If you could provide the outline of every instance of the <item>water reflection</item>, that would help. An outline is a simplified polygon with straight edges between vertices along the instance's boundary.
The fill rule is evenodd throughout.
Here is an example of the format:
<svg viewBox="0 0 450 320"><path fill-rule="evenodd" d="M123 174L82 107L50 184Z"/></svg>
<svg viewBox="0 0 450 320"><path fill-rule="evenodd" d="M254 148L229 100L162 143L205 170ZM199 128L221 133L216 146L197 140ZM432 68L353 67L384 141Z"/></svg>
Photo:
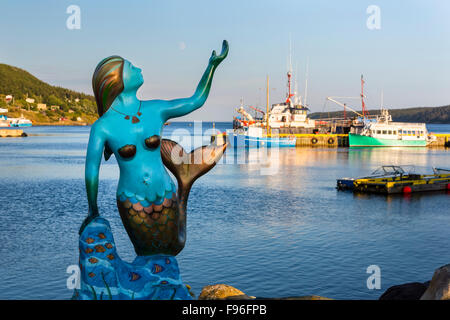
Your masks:
<svg viewBox="0 0 450 320"><path fill-rule="evenodd" d="M293 148L262 153L255 149L226 152L226 159L194 184L188 206L188 243L178 258L184 281L198 294L204 285L226 282L254 296L283 296L316 294L339 299L377 299L381 291L367 290L365 269L372 264L380 265L383 273L382 290L392 285L409 282L430 280L433 270L449 261L450 193L412 194L408 197L338 192L335 187L337 178L367 175L382 164L414 164L428 171L431 166L448 167L450 162L450 149L410 149ZM0 299L22 298L31 299L67 299L71 293L66 289L67 265L78 263L78 228L87 212L84 184L84 157L90 128L31 128L37 135L22 139L0 139L0 183L2 190L0 194L0 243ZM99 206L102 214L110 221L120 255L128 260L133 259L134 253L115 206L115 193L119 171L113 156L108 162L102 161L99 190ZM165 135L176 130L177 123L165 129ZM270 167L277 169L273 172L263 170Z"/></svg>

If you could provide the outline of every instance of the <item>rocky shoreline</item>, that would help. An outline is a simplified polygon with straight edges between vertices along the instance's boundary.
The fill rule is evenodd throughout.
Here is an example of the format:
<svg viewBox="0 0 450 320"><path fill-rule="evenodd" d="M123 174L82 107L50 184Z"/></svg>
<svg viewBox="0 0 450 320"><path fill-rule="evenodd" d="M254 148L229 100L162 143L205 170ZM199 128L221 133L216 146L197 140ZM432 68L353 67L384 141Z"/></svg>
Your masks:
<svg viewBox="0 0 450 320"><path fill-rule="evenodd" d="M435 270L431 280L423 283L416 282L403 284L390 287L380 296L379 300L450 300L450 263ZM333 299L316 295L287 297L279 298L267 298L251 296L246 294L240 290L226 284L206 285L198 296L198 300L265 300L269 299L278 300L333 300Z"/></svg>

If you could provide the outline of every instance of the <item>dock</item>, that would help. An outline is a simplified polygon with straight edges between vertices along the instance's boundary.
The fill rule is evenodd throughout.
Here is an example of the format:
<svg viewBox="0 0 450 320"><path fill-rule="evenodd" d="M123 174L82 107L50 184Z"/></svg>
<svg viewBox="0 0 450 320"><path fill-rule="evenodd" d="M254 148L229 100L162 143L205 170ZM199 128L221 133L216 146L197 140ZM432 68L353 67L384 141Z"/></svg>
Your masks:
<svg viewBox="0 0 450 320"><path fill-rule="evenodd" d="M420 174L409 172L398 166L383 166L373 172L371 176L359 178L347 178L337 179L337 186L338 190L351 190L354 192L377 193L387 194L400 193L408 194L412 192L437 191L450 191L450 170L433 168L433 174Z"/></svg>
<svg viewBox="0 0 450 320"><path fill-rule="evenodd" d="M297 138L296 143L296 147L348 147L349 143L348 134L279 134L276 136L285 137L294 136ZM450 147L450 133L443 133L439 134L434 134L438 139L429 144L428 147Z"/></svg>
<svg viewBox="0 0 450 320"><path fill-rule="evenodd" d="M435 141L429 144L429 147L450 147L450 133L443 133L441 134L433 134L437 137L437 141Z"/></svg>
<svg viewBox="0 0 450 320"><path fill-rule="evenodd" d="M9 137L26 137L27 135L23 130L19 129L0 129L0 137L4 138Z"/></svg>

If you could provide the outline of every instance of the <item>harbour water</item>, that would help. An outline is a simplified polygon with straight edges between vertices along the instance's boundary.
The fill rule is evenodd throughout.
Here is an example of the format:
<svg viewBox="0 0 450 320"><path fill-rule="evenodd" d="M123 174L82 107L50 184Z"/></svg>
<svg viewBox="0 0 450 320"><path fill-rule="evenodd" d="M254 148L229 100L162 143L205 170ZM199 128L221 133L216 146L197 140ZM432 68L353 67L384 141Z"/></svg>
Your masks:
<svg viewBox="0 0 450 320"><path fill-rule="evenodd" d="M218 165L194 184L188 207L187 242L185 248L177 258L184 281L198 294L204 285L224 283L234 286L250 295L262 297L274 297L315 294L337 299L377 299L389 286L410 282L430 280L435 268L450 262L450 194L442 192L404 196L356 195L346 192L338 192L335 188L337 177L366 175L382 164L415 165L417 171L431 171L431 166L450 168L450 150L442 148L406 148L402 149L295 148L279 150L272 162L275 169L268 175L262 168L257 150L240 150L234 158ZM90 127L33 127L25 130L30 136L26 138L5 138L0 140L0 257L0 299L69 299L73 293L66 287L67 267L78 263L78 229L88 210L84 185L84 160ZM99 191L100 213L110 221L120 256L128 260L134 259L134 251L122 225L115 203L115 193L119 171L113 156L109 162L102 162ZM182 134L187 142L195 126L184 123L172 123L164 129L164 137ZM375 264L381 268L381 290L368 290L366 268ZM431 132L450 132L450 125L429 126ZM231 123L217 123L215 127L222 131L231 127ZM203 123L203 130L211 128L212 123Z"/></svg>

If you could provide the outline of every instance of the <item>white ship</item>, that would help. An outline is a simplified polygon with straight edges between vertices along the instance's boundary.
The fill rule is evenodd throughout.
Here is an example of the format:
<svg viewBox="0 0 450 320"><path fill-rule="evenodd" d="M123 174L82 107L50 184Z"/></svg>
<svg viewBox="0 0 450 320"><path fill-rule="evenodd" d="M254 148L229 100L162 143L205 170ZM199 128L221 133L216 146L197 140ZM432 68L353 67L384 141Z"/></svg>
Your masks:
<svg viewBox="0 0 450 320"><path fill-rule="evenodd" d="M436 140L435 136L429 134L425 123L415 123L393 122L388 110L382 108L381 114L373 119L366 119L362 122L365 124L361 127L353 127L349 134L349 147L364 147L368 146L373 147L423 147Z"/></svg>
<svg viewBox="0 0 450 320"><path fill-rule="evenodd" d="M11 127L28 127L32 126L32 122L29 120L23 117L23 115L22 114L20 118L8 118L7 121L9 121Z"/></svg>
<svg viewBox="0 0 450 320"><path fill-rule="evenodd" d="M274 130L288 128L291 133L305 133L312 132L316 127L316 121L308 118L307 114L309 110L306 106L306 98L304 103L302 103L301 98L296 95L298 94L292 92L292 73L290 70L287 74L288 79L287 88L288 90L285 102L273 104L268 112L268 120L267 118L267 114L257 108L251 106L249 107L263 114L263 119L256 119L245 110L242 104L236 111L242 115L244 119L235 119L235 123L238 123L240 127L256 126L257 127L269 127L270 130L275 129ZM281 132L287 130L277 130Z"/></svg>
<svg viewBox="0 0 450 320"><path fill-rule="evenodd" d="M268 120L269 127L277 129L282 128L316 128L315 120L310 119L306 116L309 110L306 106L306 97L303 104L301 98L297 96L296 92L292 93L292 71L288 71L287 75L288 79L287 87L288 91L286 99L284 102L273 104L269 114L269 122ZM306 96L307 85L305 85L305 98Z"/></svg>

